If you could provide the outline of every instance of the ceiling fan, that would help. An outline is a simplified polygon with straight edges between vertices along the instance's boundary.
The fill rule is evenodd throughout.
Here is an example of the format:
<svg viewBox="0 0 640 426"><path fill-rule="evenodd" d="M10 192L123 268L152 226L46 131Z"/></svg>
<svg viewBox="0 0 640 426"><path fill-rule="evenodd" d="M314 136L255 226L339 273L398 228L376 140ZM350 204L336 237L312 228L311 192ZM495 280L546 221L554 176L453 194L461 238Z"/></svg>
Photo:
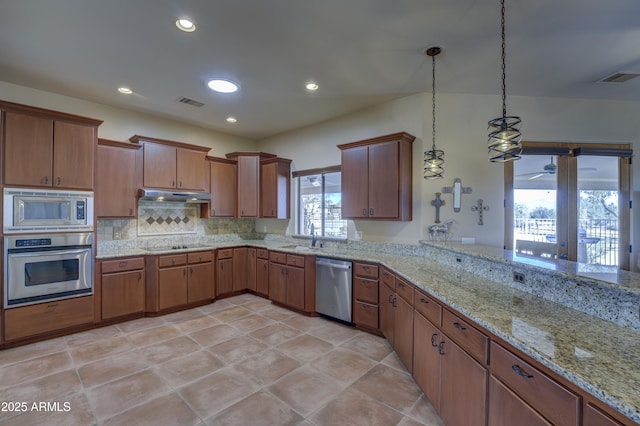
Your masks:
<svg viewBox="0 0 640 426"><path fill-rule="evenodd" d="M543 170L537 172L521 174L517 177L525 177L529 176L528 180L536 179L542 176L549 175L555 175L557 171L557 166L554 162L554 158L552 155L550 158L550 163L544 165ZM597 171L596 167L582 167L577 170L582 172L593 171Z"/></svg>

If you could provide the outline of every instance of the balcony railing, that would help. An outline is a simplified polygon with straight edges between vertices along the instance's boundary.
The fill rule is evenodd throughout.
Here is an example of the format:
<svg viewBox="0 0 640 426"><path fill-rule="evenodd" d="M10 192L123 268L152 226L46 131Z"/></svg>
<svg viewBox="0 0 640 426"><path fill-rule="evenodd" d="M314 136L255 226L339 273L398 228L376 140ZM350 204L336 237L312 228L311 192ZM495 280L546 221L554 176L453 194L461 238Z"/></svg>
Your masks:
<svg viewBox="0 0 640 426"><path fill-rule="evenodd" d="M578 261L590 264L599 265L618 266L618 254L619 236L617 220L595 219L579 220L578 241ZM516 240L524 240L556 243L556 219L549 219L514 218L514 234Z"/></svg>

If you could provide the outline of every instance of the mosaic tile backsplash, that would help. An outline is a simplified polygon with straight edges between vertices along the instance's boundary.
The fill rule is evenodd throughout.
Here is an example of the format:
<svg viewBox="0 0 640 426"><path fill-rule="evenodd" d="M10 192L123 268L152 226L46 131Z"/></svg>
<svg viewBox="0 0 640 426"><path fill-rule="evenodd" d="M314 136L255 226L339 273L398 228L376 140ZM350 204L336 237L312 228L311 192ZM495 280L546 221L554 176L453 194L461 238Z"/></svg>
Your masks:
<svg viewBox="0 0 640 426"><path fill-rule="evenodd" d="M178 234L196 234L199 214L199 206L183 204L153 203L140 203L138 210L137 233L142 236Z"/></svg>

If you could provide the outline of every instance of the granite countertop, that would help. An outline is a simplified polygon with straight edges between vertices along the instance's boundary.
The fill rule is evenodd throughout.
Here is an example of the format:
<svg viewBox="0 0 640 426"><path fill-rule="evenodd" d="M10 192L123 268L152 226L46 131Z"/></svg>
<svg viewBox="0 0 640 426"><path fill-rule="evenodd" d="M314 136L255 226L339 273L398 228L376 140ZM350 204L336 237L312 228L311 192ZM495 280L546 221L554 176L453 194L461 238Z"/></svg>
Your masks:
<svg viewBox="0 0 640 426"><path fill-rule="evenodd" d="M313 249L299 245L268 242L261 240L220 243L188 249L182 251L194 251L246 245L299 254L323 256L380 263L442 302L470 318L478 324L584 390L588 392L635 421L640 422L640 333L631 330L502 284L493 282L466 271L451 268L422 257L388 254L370 251L325 248ZM150 251L139 249L123 250L99 253L99 258L154 254L176 253L178 250Z"/></svg>

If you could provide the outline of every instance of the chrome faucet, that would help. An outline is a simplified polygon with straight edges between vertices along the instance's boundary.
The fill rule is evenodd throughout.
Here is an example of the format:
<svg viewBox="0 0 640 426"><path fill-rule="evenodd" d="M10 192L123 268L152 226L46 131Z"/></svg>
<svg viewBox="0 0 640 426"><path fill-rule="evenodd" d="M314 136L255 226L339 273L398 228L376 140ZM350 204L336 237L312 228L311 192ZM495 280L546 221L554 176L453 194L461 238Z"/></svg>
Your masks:
<svg viewBox="0 0 640 426"><path fill-rule="evenodd" d="M312 235L311 247L315 247L317 240L317 233L315 232L315 228L313 222L311 225L311 237Z"/></svg>

